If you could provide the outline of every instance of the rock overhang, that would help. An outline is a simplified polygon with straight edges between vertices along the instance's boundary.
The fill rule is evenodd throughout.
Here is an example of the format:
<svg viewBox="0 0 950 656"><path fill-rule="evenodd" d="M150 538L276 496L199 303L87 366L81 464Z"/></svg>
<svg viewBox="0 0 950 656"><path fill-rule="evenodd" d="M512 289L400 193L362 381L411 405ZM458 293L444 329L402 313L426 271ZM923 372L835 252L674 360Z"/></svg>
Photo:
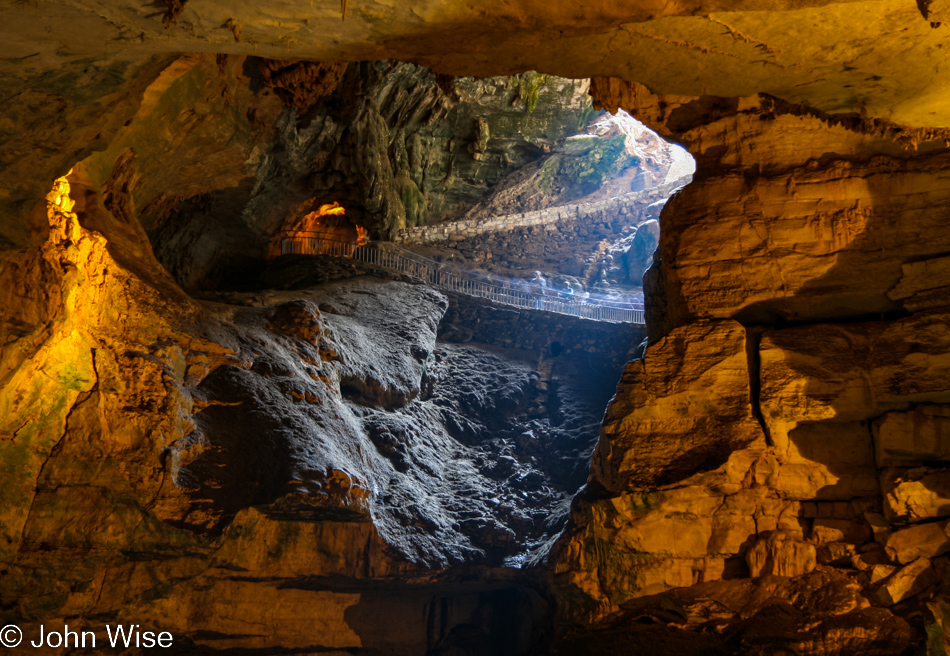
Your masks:
<svg viewBox="0 0 950 656"><path fill-rule="evenodd" d="M486 76L537 70L567 77L613 76L641 82L655 93L736 97L764 93L831 113L852 112L915 127L950 127L950 112L944 104L950 83L940 72L950 58L950 48L944 48L946 26L925 18L914 3L905 1L724 3L704 2L570 3L521 0L496 7L467 6L445 0L410 6L353 3L343 21L336 3L188 3L169 21L152 5L139 6L112 1L86 5L64 2L16 3L3 11L6 36L0 75L8 80L43 82L42 74L62 68L66 62L84 60L94 67L110 60L140 61L150 56L187 52L256 55L283 59L330 60L405 59L446 74Z"/></svg>

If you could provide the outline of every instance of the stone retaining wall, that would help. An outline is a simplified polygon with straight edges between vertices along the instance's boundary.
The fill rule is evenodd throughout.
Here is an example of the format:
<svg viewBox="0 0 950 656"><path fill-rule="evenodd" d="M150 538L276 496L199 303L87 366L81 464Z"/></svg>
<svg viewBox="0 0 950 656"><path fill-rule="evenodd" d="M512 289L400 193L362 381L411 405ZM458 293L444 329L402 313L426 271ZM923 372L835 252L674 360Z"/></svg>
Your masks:
<svg viewBox="0 0 950 656"><path fill-rule="evenodd" d="M501 232L520 228L552 224L563 221L582 221L586 219L600 220L606 215L625 215L640 212L644 206L666 199L676 189L688 183L690 176L646 190L592 203L561 206L535 211L488 218L449 222L401 230L393 240L398 244L429 244L448 241L459 241L486 233Z"/></svg>

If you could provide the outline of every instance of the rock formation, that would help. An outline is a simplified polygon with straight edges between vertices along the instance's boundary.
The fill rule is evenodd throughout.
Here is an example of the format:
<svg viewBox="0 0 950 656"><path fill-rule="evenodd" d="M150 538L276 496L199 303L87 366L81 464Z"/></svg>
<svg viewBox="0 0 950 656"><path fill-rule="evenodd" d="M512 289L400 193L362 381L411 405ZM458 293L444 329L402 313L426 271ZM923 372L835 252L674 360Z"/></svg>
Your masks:
<svg viewBox="0 0 950 656"><path fill-rule="evenodd" d="M130 5L52 1L4 5L0 158L0 625L74 624L97 631L118 615L174 633L182 654L249 649L264 653L617 653L635 643L642 654L947 654L949 620L950 292L946 6L944 1L713 3L513 2L490 8L444 0L415 5L188 2ZM587 125L587 82L596 107L627 111L694 154L697 174L661 209L659 247L645 276L649 344L613 386L608 365L625 358L639 336L625 329L591 329L554 317L527 319L349 264L262 260L275 229L334 200L377 237L525 196L491 187L516 170L539 183L548 160L561 172L618 171L620 159L593 147L554 158L557 142ZM517 235L536 254L561 253L545 231ZM590 190L566 178L551 188L560 204Z"/></svg>
<svg viewBox="0 0 950 656"><path fill-rule="evenodd" d="M819 610L799 600L792 603L803 613L829 613L858 631L867 606L893 606L933 588L940 578L930 569L950 545L940 518L941 439L948 385L946 298L903 303L945 283L936 278L910 283L913 262L938 262L947 246L936 226L949 199L935 172L950 162L944 139L916 144L901 143L902 132L886 125L838 119L762 97L724 104L714 112L690 112L702 99L654 97L641 87L594 81L600 103L622 105L695 148L697 179L672 199L661 216L660 259L648 273L654 294L647 299L651 344L644 359L629 364L608 412L593 461L589 492L575 503L571 535L560 544L555 567L578 616L590 619L621 612L632 599L710 581L770 575L797 577L834 568L863 590L860 604ZM785 628L771 637L791 650L796 642ZM774 147L798 135L790 152ZM852 653L838 644L820 653ZM691 122L662 122L678 113ZM861 572L887 566L879 575Z"/></svg>
<svg viewBox="0 0 950 656"><path fill-rule="evenodd" d="M585 344L548 328L541 344L496 352L435 340L447 299L423 285L361 277L305 291L268 291L197 302L180 293L168 278L146 281L126 271L110 253L103 235L82 227L63 178L48 198L49 236L41 245L5 260L2 281L18 314L5 316L3 435L3 600L16 606L10 617L32 630L58 616L86 626L96 617L124 612L176 634L179 644L279 648L351 648L375 643L409 651L433 647L472 614L500 612L480 594L512 595L515 608L548 603L519 598L539 583L512 584L514 574L485 567L524 560L547 544L563 526L570 497L583 482L601 413L615 381L597 360L603 354L617 368L635 339L624 326L604 326ZM425 613L432 594L444 594L471 607L442 617L438 635L427 634L425 621L389 634L367 635L374 610L364 620L344 619L360 603L391 604L393 582L406 582L450 566L482 566L477 585L457 587L451 569L417 594L396 592L398 602ZM263 603L279 606L258 638L246 635ZM307 632L313 607L319 608L320 636ZM520 316L499 316L496 337ZM341 589L313 579L350 581ZM547 347L557 337L558 354Z"/></svg>

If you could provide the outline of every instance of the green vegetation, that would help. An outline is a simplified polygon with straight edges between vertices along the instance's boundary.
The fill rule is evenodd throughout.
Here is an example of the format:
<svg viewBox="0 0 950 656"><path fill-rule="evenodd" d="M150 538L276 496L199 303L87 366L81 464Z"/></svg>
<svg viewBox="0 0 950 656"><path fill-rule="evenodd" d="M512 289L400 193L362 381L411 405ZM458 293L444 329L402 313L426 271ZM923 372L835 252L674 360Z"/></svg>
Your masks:
<svg viewBox="0 0 950 656"><path fill-rule="evenodd" d="M927 637L927 656L948 656L944 646L944 631L943 626L939 623L932 623L925 626Z"/></svg>
<svg viewBox="0 0 950 656"><path fill-rule="evenodd" d="M526 111L529 115L533 113L537 106L539 93L540 88L550 80L551 76L531 71L523 74L519 84L519 97L524 104Z"/></svg>
<svg viewBox="0 0 950 656"><path fill-rule="evenodd" d="M542 166L539 173L539 186L545 193L549 193L560 170L560 159L555 157L550 157Z"/></svg>
<svg viewBox="0 0 950 656"><path fill-rule="evenodd" d="M936 621L926 624L925 629L927 636L927 656L949 656L945 646L945 630L944 625L945 621L950 615L950 605L939 601L934 603L929 603L928 606L934 616Z"/></svg>

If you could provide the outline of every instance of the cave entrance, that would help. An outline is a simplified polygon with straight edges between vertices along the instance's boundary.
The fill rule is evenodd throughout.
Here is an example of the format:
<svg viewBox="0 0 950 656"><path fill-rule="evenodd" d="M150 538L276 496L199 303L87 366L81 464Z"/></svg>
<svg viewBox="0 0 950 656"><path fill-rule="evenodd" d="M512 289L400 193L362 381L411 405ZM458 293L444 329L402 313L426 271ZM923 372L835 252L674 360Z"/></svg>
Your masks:
<svg viewBox="0 0 950 656"><path fill-rule="evenodd" d="M623 368L644 336L642 278L658 241L658 215L670 192L688 181L692 168L689 157L623 112L613 115L593 110L588 82L535 73L487 79L448 78L407 62L351 62L323 79L319 94L284 107L261 148L253 182L184 200L149 232L157 257L187 290L210 300L254 308L277 299L294 305L280 321L269 306L261 310L267 330L292 332L256 355L249 390L294 385L272 397L302 400L300 407L278 404L254 419L293 414L293 431L269 422L254 433L286 437L303 471L334 453L339 469L376 485L368 502L389 540L423 563L474 562L517 565L543 552L564 525L573 495L584 485L606 407ZM309 435L329 435L326 451L300 447ZM319 371L292 377L310 346L318 350L303 362ZM264 77L268 86L290 83L288 76Z"/></svg>
<svg viewBox="0 0 950 656"><path fill-rule="evenodd" d="M617 114L591 111L589 105L571 132L535 151L531 160L502 174L462 210L440 216L431 213L419 224L397 231L394 242L426 257L507 280L509 285L543 289L533 308L560 312L563 301L584 309L596 305L623 310L619 312L572 313L594 319L644 322L643 274L650 268L659 240L659 214L670 195L690 181L696 163L686 150L665 140L621 109ZM478 119L473 129L474 146L459 156L481 163L511 159L512 137L488 117ZM587 81L546 79L558 92L542 99L548 103L569 102L568 96ZM526 124L519 139L536 139Z"/></svg>
<svg viewBox="0 0 950 656"><path fill-rule="evenodd" d="M355 249L368 243L366 228L351 221L346 215L346 210L338 201L319 205L316 209L297 216L290 216L271 241L268 256L272 258L289 253L315 255L332 255L352 258Z"/></svg>

